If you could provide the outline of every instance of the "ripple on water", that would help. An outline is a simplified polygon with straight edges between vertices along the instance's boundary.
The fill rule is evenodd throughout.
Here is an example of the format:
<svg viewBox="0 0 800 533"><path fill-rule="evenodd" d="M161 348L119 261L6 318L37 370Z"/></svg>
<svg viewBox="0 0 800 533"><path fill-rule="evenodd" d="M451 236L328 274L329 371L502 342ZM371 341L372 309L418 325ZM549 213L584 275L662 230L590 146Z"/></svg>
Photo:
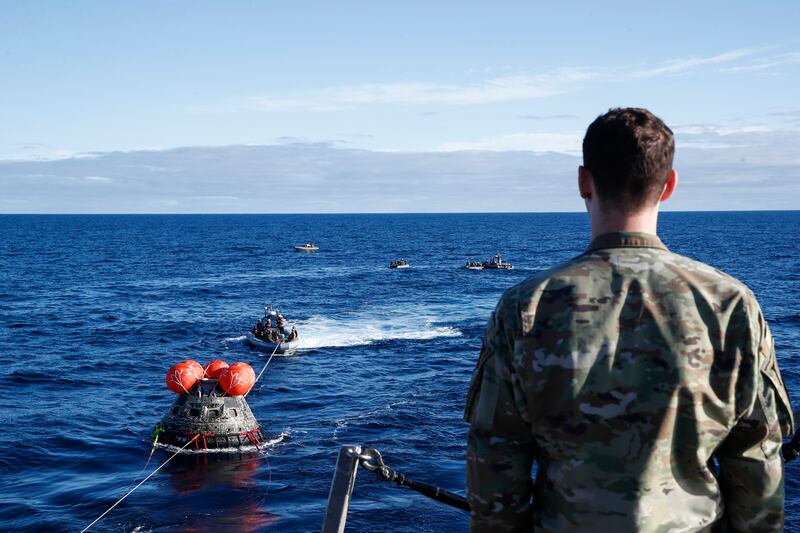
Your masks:
<svg viewBox="0 0 800 533"><path fill-rule="evenodd" d="M0 217L4 264L0 279L0 331L3 377L14 387L0 390L11 410L0 411L0 419L9 429L0 468L0 530L81 530L141 478L151 447L150 431L175 399L163 383L168 366L182 359L244 361L260 369L269 355L248 348L243 336L267 304L277 305L299 329L304 346L293 357L275 358L248 400L269 441L262 454L190 454L178 457L105 518L99 530L126 531L218 530L223 531L315 531L320 527L339 444L360 444L378 447L389 464L413 478L463 491L466 426L461 420L464 396L480 345L486 320L503 290L536 271L583 252L589 231L585 214L476 214L472 215L257 216ZM710 263L744 280L756 293L773 330L784 377L791 391L800 388L800 317L792 304L800 299L798 251L786 234L800 234L799 213L666 213L661 221L664 241L675 251ZM453 532L467 530L466 515L360 472L356 486L347 530L378 532ZM787 464L787 531L800 521L799 463ZM467 257L486 258L498 251L517 267L511 272L470 272L461 268ZM295 254L288 246L313 239L322 247L318 254ZM405 256L413 267L401 273L387 268L388 260ZM157 450L147 472L170 456L168 450ZM25 400L11 405L8 391Z"/></svg>

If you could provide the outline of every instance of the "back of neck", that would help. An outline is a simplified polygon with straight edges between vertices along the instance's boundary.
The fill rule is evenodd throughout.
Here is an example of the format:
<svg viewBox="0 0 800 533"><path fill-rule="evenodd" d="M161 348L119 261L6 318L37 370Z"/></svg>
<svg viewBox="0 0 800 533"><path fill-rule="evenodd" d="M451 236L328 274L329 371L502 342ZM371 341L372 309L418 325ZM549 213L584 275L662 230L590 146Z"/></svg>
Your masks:
<svg viewBox="0 0 800 533"><path fill-rule="evenodd" d="M638 232L647 233L655 235L657 232L657 227L658 209L647 209L634 213L591 213L592 238L608 233L621 232Z"/></svg>

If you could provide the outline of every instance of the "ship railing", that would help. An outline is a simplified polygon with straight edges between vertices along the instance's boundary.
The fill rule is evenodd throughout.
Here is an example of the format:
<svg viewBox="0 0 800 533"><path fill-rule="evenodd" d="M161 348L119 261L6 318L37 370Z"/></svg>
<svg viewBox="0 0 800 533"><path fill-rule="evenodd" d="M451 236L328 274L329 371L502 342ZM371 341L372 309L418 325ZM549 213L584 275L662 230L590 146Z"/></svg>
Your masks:
<svg viewBox="0 0 800 533"><path fill-rule="evenodd" d="M427 483L418 482L408 478L403 474L386 465L379 451L373 448L363 448L359 446L340 446L339 453L332 481L326 510L323 522L322 533L344 533L348 511L355 485L357 473L359 466L373 473L382 481L391 481L400 486L406 487L432 499L459 509L469 512L470 508L467 498Z"/></svg>
<svg viewBox="0 0 800 533"><path fill-rule="evenodd" d="M331 486L321 533L344 533L348 510L354 489L358 466L374 473L381 480L394 482L401 486L407 487L435 500L467 512L470 512L470 505L465 497L426 483L416 482L386 465L380 453L375 448L363 448L359 446L341 446ZM799 426L792 439L782 444L782 455L786 463L800 457L800 428ZM794 416L800 420L800 410Z"/></svg>

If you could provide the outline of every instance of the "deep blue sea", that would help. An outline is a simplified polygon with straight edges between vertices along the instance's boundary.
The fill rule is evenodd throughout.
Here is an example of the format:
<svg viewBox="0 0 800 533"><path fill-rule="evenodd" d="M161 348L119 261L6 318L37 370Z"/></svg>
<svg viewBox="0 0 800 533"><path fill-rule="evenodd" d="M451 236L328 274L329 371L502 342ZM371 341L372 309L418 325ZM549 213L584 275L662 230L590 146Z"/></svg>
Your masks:
<svg viewBox="0 0 800 533"><path fill-rule="evenodd" d="M466 426L461 417L465 394L487 317L503 290L539 270L580 253L589 241L586 214L465 214L461 215L131 216L0 216L0 441L0 531L80 531L141 478L150 449L150 431L175 399L163 380L169 366L183 359L245 361L259 371L267 357L244 344L243 336L268 303L277 306L300 331L304 348L294 357L275 358L247 400L270 441L264 453L237 456L197 455L175 459L94 527L92 531L319 531L339 445L362 444L379 448L387 463L412 478L463 493ZM663 240L673 251L702 260L742 279L756 292L775 337L779 362L792 396L800 403L800 212L663 213L660 228ZM467 515L360 471L349 515L348 532L446 532L467 530ZM787 530L800 531L800 460L787 466ZM497 252L517 267L512 271L470 271L460 268L467 259L485 259ZM290 246L308 241L319 243L319 253L294 253ZM407 258L413 267L405 271L387 269L390 259ZM161 449L146 472L170 456Z"/></svg>

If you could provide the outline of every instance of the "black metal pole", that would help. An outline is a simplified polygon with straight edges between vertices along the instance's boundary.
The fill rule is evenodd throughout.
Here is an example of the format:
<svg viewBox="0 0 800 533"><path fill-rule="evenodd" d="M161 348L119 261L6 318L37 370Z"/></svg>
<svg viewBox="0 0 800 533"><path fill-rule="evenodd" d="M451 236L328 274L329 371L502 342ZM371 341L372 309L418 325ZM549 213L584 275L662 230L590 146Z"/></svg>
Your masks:
<svg viewBox="0 0 800 533"><path fill-rule="evenodd" d="M433 485L421 482L417 482L407 478L402 474L398 474L396 481L399 485L403 485L428 497L470 513L471 509L467 499L457 494L447 491Z"/></svg>

